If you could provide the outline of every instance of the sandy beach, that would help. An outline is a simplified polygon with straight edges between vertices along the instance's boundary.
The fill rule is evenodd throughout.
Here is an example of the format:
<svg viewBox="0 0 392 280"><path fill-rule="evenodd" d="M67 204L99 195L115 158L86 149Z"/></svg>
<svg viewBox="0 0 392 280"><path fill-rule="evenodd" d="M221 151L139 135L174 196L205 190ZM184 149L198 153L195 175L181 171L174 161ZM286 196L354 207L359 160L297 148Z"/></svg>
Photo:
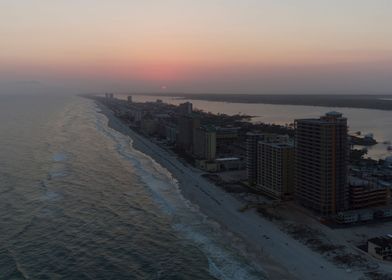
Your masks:
<svg viewBox="0 0 392 280"><path fill-rule="evenodd" d="M102 105L98 104L101 112L107 116L110 127L130 137L133 141L133 147L146 155L168 170L179 182L181 193L185 198L198 207L203 214L220 224L223 231L229 232L242 240L245 245L242 253L246 254L249 261L256 264L263 269L269 279L344 279L360 279L364 273L360 271L353 271L338 267L327 260L321 255L307 247L284 232L274 223L262 217L254 211L239 212L239 209L244 206L237 198L211 183L201 176L203 173L185 163L174 154L160 147L148 139L131 130L113 115L111 111Z"/></svg>

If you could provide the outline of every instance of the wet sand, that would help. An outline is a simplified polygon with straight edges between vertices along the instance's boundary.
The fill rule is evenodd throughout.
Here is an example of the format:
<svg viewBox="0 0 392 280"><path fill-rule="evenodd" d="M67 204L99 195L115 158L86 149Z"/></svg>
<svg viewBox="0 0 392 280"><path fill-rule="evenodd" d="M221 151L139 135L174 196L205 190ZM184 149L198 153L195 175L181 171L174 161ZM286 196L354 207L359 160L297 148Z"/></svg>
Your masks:
<svg viewBox="0 0 392 280"><path fill-rule="evenodd" d="M182 195L193 204L197 206L207 217L219 223L223 231L229 232L243 241L244 247L240 253L247 255L249 261L262 268L269 279L356 279L361 277L362 272L348 272L344 269L337 267L318 254L280 230L278 226L262 217L253 211L242 212L238 211L243 205L238 199L203 178L201 172L178 159L176 155L158 146L148 139L131 130L112 114L112 112L102 105L98 105L101 110L108 118L108 126L132 138L134 148L140 151L165 168L178 180Z"/></svg>

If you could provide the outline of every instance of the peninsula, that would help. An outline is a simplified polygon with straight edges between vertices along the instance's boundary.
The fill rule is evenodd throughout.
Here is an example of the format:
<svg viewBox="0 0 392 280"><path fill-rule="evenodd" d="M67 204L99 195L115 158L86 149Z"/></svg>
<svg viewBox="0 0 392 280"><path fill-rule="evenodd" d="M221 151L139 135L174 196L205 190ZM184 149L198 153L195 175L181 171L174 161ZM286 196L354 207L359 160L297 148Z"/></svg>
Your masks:
<svg viewBox="0 0 392 280"><path fill-rule="evenodd" d="M245 140L238 135L247 135L247 130L240 126L248 116L211 115L210 113L195 112L201 119L207 118L209 124L215 124L214 130L206 125L200 128L188 114L194 114L190 102L177 106L166 104L159 100L147 103L134 103L131 96L126 100L115 99L112 94L105 97L88 97L95 100L101 112L107 116L110 127L130 137L133 147L145 154L147 158L158 163L170 172L179 183L181 194L210 219L219 223L222 230L229 233L227 243L233 243L232 238L242 241L233 245L237 250L271 279L362 279L382 279L376 277L391 277L392 267L388 264L377 262L365 252L358 249L357 244L363 243L363 239L358 240L351 229L334 229L322 224L317 216L290 201L281 201L268 198L246 184L244 174L245 169L241 157L246 158L244 146L235 144L234 138L241 143ZM293 128L268 125L261 125L257 129L290 137L294 136ZM192 151L196 159L192 160L187 149L186 137L189 125L193 128L193 141L204 140L194 144ZM172 138L175 133L168 124L173 116L184 119L176 123L180 130L182 125L185 132L177 132L177 139ZM214 151L214 159L206 160L211 154L211 135L219 138L220 145ZM377 233L367 231L363 236L373 237ZM219 157L235 153L237 157ZM162 132L166 138L159 137ZM183 145L182 149L178 149L178 145ZM175 144L171 141L182 141ZM361 227L357 231L364 231Z"/></svg>

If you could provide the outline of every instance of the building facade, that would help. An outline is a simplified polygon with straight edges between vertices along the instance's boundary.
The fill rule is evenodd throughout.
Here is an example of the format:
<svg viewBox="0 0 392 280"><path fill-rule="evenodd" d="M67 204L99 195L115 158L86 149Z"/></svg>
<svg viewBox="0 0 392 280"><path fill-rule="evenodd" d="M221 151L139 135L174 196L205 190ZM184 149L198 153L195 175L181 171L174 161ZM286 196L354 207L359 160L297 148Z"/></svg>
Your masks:
<svg viewBox="0 0 392 280"><path fill-rule="evenodd" d="M175 125L173 124L168 124L165 126L165 130L166 140L171 144L175 144L177 139L177 129Z"/></svg>
<svg viewBox="0 0 392 280"><path fill-rule="evenodd" d="M151 118L143 118L141 122L141 126L140 128L142 133L149 136L153 135L158 132L157 131L158 127L158 123L155 119Z"/></svg>
<svg viewBox="0 0 392 280"><path fill-rule="evenodd" d="M177 147L181 150L188 153L192 153L193 144L194 132L196 129L200 127L200 121L198 118L191 116L181 116L178 120L178 138L176 142L177 143Z"/></svg>
<svg viewBox="0 0 392 280"><path fill-rule="evenodd" d="M337 213L346 210L348 206L348 191L347 176L348 150L347 119L337 112L331 112L317 119L300 119L295 121L296 131L296 194L297 198L301 204L323 215L329 216Z"/></svg>
<svg viewBox="0 0 392 280"><path fill-rule="evenodd" d="M386 236L379 237L373 238L368 240L367 244L368 246L368 253L374 257L381 260L388 260L392 259L392 238L391 234Z"/></svg>
<svg viewBox="0 0 392 280"><path fill-rule="evenodd" d="M349 200L351 209L360 209L372 207L382 206L388 204L388 190L385 188L376 187L372 188L370 187L350 186L350 193Z"/></svg>
<svg viewBox="0 0 392 280"><path fill-rule="evenodd" d="M193 110L193 104L189 102L184 102L186 103L179 104L178 109L180 114L184 115L188 115L192 114Z"/></svg>
<svg viewBox="0 0 392 280"><path fill-rule="evenodd" d="M257 184L257 176L259 168L258 165L258 142L261 141L287 142L289 138L288 135L283 135L264 133L256 133L250 132L246 134L246 160L247 178L249 185L254 186Z"/></svg>
<svg viewBox="0 0 392 280"><path fill-rule="evenodd" d="M210 161L214 160L216 156L216 132L214 128L206 127L198 127L200 128L195 128L194 132L193 149L193 153L196 158L203 159Z"/></svg>
<svg viewBox="0 0 392 280"><path fill-rule="evenodd" d="M262 138L262 134L254 133L247 133L246 137L246 161L247 177L249 185L255 185L257 182L257 176L258 164L257 160L258 148L258 141Z"/></svg>
<svg viewBox="0 0 392 280"><path fill-rule="evenodd" d="M266 194L275 198L284 200L291 198L294 192L294 163L295 165L294 156L294 145L286 142L278 142L258 141L258 156L257 158L258 162L257 183L256 188Z"/></svg>

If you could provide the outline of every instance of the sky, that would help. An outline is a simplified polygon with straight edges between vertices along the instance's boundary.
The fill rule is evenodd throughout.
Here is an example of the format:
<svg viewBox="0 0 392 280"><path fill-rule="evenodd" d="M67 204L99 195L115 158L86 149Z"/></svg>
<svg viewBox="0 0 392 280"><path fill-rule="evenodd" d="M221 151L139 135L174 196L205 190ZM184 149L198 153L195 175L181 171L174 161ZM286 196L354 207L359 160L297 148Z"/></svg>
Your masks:
<svg viewBox="0 0 392 280"><path fill-rule="evenodd" d="M0 92L44 91L77 93L82 92L165 92L220 93L332 93L392 93L392 0L386 0L172 0L0 0Z"/></svg>

